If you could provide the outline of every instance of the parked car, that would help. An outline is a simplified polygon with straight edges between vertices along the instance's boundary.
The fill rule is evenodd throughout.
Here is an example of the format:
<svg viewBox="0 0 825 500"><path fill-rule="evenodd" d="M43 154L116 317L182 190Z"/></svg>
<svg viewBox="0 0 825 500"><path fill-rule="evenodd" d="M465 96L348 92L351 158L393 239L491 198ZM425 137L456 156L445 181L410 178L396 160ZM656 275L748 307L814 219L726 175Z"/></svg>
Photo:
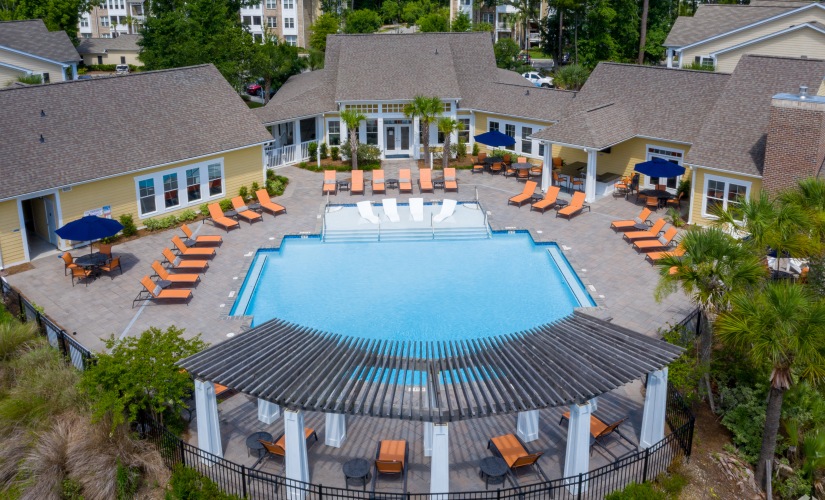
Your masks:
<svg viewBox="0 0 825 500"><path fill-rule="evenodd" d="M527 72L522 74L522 76L532 82L536 87L554 88L553 79L549 77L545 77L541 76L538 72Z"/></svg>
<svg viewBox="0 0 825 500"><path fill-rule="evenodd" d="M124 64L120 64L122 65L117 65L115 69L115 73L118 75L127 74L129 73L129 66Z"/></svg>
<svg viewBox="0 0 825 500"><path fill-rule="evenodd" d="M245 90L247 94L256 96L260 95L262 91L262 87L260 84L256 83L252 83L247 85Z"/></svg>

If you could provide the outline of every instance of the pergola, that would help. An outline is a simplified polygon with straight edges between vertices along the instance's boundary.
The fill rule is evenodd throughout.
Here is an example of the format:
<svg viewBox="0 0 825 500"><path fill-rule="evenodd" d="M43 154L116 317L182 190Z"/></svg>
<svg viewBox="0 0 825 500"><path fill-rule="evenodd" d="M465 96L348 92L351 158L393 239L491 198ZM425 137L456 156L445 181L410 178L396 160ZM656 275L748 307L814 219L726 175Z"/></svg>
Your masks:
<svg viewBox="0 0 825 500"><path fill-rule="evenodd" d="M302 411L326 413L325 445L339 447L346 437L345 415L359 415L420 421L424 423L424 453L432 457L431 493L449 493L448 425L454 421L512 413L518 413L517 435L526 442L538 439L539 409L567 406L571 409L564 469L565 477L589 472L591 399L647 375L647 383L640 446L646 448L664 438L668 364L682 353L680 348L577 311L566 318L515 334L468 340L421 342L363 339L324 332L275 319L179 362L195 379L199 448L222 457L217 405L213 382L258 398L258 418L269 425L278 417L283 406L286 441L286 474L289 479L310 482Z"/></svg>

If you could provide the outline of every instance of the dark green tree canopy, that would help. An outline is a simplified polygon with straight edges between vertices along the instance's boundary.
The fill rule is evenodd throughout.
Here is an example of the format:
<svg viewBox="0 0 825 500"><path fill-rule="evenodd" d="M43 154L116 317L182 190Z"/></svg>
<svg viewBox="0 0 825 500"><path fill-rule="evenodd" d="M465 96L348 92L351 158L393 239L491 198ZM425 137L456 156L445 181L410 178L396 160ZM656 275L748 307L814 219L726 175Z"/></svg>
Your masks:
<svg viewBox="0 0 825 500"><path fill-rule="evenodd" d="M325 53L327 36L331 34L337 34L339 27L339 17L330 13L324 13L310 27L309 47Z"/></svg>
<svg viewBox="0 0 825 500"><path fill-rule="evenodd" d="M517 57L520 53L520 49L516 41L509 38L500 38L494 45L494 51L497 67L505 69L514 69L517 65Z"/></svg>
<svg viewBox="0 0 825 500"><path fill-rule="evenodd" d="M470 17L466 13L462 11L456 17L451 26L451 31L456 32L464 32L471 31L472 27L472 23Z"/></svg>
<svg viewBox="0 0 825 500"><path fill-rule="evenodd" d="M90 11L92 7L100 3L100 0L2 0L0 4L0 21L42 19L49 31L65 31L74 43L78 44L78 26L81 13Z"/></svg>
<svg viewBox="0 0 825 500"><path fill-rule="evenodd" d="M418 21L418 25L421 32L446 32L450 31L450 25L448 15L442 12L434 12L421 17Z"/></svg>
<svg viewBox="0 0 825 500"><path fill-rule="evenodd" d="M381 27L382 23L381 16L376 12L365 8L360 10L352 11L347 14L345 22L345 27L344 32L348 34L367 33L374 33Z"/></svg>

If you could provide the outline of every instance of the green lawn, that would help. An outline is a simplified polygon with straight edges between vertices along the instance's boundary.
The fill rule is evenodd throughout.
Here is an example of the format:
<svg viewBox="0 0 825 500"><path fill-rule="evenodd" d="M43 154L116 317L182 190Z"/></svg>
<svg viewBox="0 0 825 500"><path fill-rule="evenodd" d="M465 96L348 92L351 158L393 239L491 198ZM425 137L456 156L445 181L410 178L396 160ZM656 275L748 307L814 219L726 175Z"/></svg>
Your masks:
<svg viewBox="0 0 825 500"><path fill-rule="evenodd" d="M258 102L252 101L245 101L248 107L252 109L265 106L264 105L264 104Z"/></svg>
<svg viewBox="0 0 825 500"><path fill-rule="evenodd" d="M554 57L551 55L543 53L541 49L539 48L530 48L529 53L531 58L546 59L551 59Z"/></svg>

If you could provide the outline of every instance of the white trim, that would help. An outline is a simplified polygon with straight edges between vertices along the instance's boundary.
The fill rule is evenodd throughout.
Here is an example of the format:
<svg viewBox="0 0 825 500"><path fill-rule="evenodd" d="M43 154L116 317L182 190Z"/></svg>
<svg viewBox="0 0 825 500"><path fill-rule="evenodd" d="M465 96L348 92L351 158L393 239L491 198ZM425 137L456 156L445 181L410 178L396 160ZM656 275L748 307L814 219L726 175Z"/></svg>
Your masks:
<svg viewBox="0 0 825 500"><path fill-rule="evenodd" d="M703 180L702 193L701 216L706 219L715 219L717 218L707 213L707 203L708 181L711 180L722 182L725 184L722 201L724 209L728 208L727 192L729 184L734 184L744 186L746 190L745 197L749 198L751 194L752 183L748 181L744 181L740 179L705 174Z"/></svg>
<svg viewBox="0 0 825 500"><path fill-rule="evenodd" d="M271 122L265 122L262 124L266 127L277 125L289 122L299 121L304 119L313 118L313 117L318 118L318 117L323 118L325 117L325 113L337 113L338 111L333 110L331 111L327 111L320 113L308 115L303 115L292 118L285 119Z"/></svg>
<svg viewBox="0 0 825 500"><path fill-rule="evenodd" d="M24 262L30 262L30 257L27 232L25 226L25 220L23 215L22 204L23 199L19 198L15 201L17 201L19 227L18 234L21 235L24 253Z"/></svg>
<svg viewBox="0 0 825 500"><path fill-rule="evenodd" d="M676 159L678 165L683 166L684 158L686 153L684 150L650 144L645 144L645 161L650 161L655 157L670 161L671 158ZM669 152L678 153L680 157L669 157L650 152L651 148L657 149ZM644 181L643 187L652 187L651 178L647 175L643 175ZM676 187L678 189L678 181Z"/></svg>
<svg viewBox="0 0 825 500"><path fill-rule="evenodd" d="M191 207L195 207L213 200L221 199L226 196L226 176L224 166L224 157L182 166L172 169L134 177L133 180L135 188L137 215L139 219L143 219L161 216L167 213ZM152 178L154 185L155 211L147 213L141 213L140 182ZM177 174L178 205L169 208L165 207L165 195L163 183L163 177L172 174ZM199 169L201 192L201 199L189 203L187 196L187 170ZM217 163L220 167L221 173L221 194L209 195L209 182L208 167Z"/></svg>
<svg viewBox="0 0 825 500"><path fill-rule="evenodd" d="M61 62L50 59L27 52L22 51L10 48L6 46L0 45L0 50L6 50L10 52L30 57L39 60L54 64L61 66L65 69L65 68L70 66L71 62ZM78 61L71 61L76 63Z"/></svg>
<svg viewBox="0 0 825 500"><path fill-rule="evenodd" d="M539 147L544 140L533 138L533 134L538 133L545 128L534 124L500 118L498 116L494 117L487 116L485 132L490 130L490 123L495 122L499 124L499 132L506 133L500 128L506 129L506 125L511 125L515 127L514 136L515 142L511 149L505 148L501 148L508 151L512 151L518 156L523 156L536 159L542 158L538 153ZM526 153L522 151L522 140L527 140L531 141L531 153ZM531 128L531 132L525 137L522 136L523 127ZM490 148L489 145L484 147Z"/></svg>
<svg viewBox="0 0 825 500"><path fill-rule="evenodd" d="M0 61L0 66L6 67L14 70L26 73L27 75L31 75L34 71L27 69L10 64Z"/></svg>
<svg viewBox="0 0 825 500"><path fill-rule="evenodd" d="M808 22L802 24L790 27L786 29L773 33L735 45L721 49L715 52L711 52L709 55L715 59L720 54L724 53L744 47L757 43L801 29L806 28L812 29L825 35L825 30L820 29Z"/></svg>
<svg viewBox="0 0 825 500"><path fill-rule="evenodd" d="M753 174L743 173L735 171L718 168L710 167L696 164L692 164L688 162L684 163L689 167L693 169L702 169L727 174L739 175L751 178L758 179L762 179L762 176Z"/></svg>
<svg viewBox="0 0 825 500"><path fill-rule="evenodd" d="M534 117L530 117L517 115L505 115L501 113L494 111L477 108L461 108L460 111L464 111L477 112L484 113L497 116L504 116L517 119L526 120L530 120L542 123L546 123L546 126L557 124L561 120L549 120L539 119Z"/></svg>
<svg viewBox="0 0 825 500"><path fill-rule="evenodd" d="M688 215L688 224L694 224L694 201L696 189L696 177L697 169L693 168L691 170L691 178L690 201Z"/></svg>

